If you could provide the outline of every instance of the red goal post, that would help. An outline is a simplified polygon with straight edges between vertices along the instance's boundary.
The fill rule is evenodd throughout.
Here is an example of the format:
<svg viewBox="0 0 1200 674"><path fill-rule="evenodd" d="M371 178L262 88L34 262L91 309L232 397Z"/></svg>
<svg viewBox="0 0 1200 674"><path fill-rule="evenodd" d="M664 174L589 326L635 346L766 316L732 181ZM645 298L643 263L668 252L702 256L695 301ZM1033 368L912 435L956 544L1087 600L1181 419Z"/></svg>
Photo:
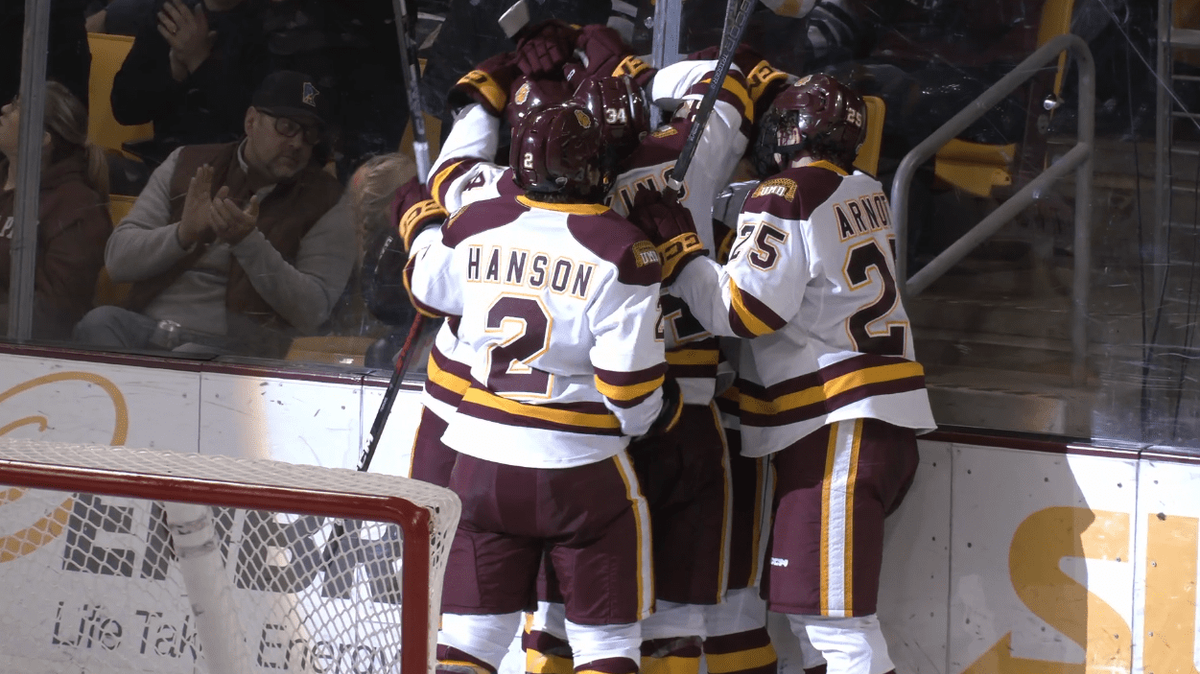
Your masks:
<svg viewBox="0 0 1200 674"><path fill-rule="evenodd" d="M209 672L424 673L432 670L444 569L461 507L457 496L444 488L399 477L257 459L0 438L0 594L0 670L31 672Z"/></svg>

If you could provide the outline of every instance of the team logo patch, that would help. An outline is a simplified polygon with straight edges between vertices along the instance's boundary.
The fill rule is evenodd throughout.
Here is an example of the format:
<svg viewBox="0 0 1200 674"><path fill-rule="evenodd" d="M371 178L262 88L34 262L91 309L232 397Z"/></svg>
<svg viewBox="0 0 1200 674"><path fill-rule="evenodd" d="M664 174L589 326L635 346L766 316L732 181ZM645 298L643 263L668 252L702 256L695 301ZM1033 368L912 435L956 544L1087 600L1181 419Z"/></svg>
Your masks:
<svg viewBox="0 0 1200 674"><path fill-rule="evenodd" d="M670 126L666 126L651 133L651 136L655 138L663 138L672 136L677 134L678 130L675 128Z"/></svg>
<svg viewBox="0 0 1200 674"><path fill-rule="evenodd" d="M785 199L789 202L793 201L798 187L796 182L790 179L784 178L774 178L762 182L755 190L750 198L756 198L762 196L778 196Z"/></svg>
<svg viewBox="0 0 1200 674"><path fill-rule="evenodd" d="M311 82L305 82L303 88L302 102L312 107L316 107L316 98L320 93Z"/></svg>
<svg viewBox="0 0 1200 674"><path fill-rule="evenodd" d="M658 252L654 245L647 241L637 241L632 248L635 263L638 268L651 264L661 264Z"/></svg>
<svg viewBox="0 0 1200 674"><path fill-rule="evenodd" d="M591 117L583 111L576 109L574 113L577 121L582 128L586 129L591 127L592 123Z"/></svg>
<svg viewBox="0 0 1200 674"><path fill-rule="evenodd" d="M519 105L524 105L531 91L530 83L524 82L518 89L513 98L514 102Z"/></svg>

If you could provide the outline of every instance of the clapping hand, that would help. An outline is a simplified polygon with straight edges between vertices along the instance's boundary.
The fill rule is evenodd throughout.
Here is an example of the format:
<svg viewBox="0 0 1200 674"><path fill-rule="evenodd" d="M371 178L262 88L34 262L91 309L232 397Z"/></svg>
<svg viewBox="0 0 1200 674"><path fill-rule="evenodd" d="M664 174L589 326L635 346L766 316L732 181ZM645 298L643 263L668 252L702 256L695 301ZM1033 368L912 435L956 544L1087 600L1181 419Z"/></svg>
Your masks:
<svg viewBox="0 0 1200 674"><path fill-rule="evenodd" d="M158 14L158 31L164 38L170 47L170 62L172 75L175 80L182 81L199 67L210 56L217 32L209 30L207 16L202 5L197 5L194 10L186 7L181 0L167 0Z"/></svg>
<svg viewBox="0 0 1200 674"><path fill-rule="evenodd" d="M190 181L177 231L177 237L181 246L186 249L206 237L211 238L212 229L211 220L211 187L213 175L213 168L207 164L198 168Z"/></svg>
<svg viewBox="0 0 1200 674"><path fill-rule="evenodd" d="M213 230L218 238L225 243L233 245L239 242L256 227L259 208L259 200L257 195L252 196L248 204L244 209L238 206L229 196L229 189L223 185L212 200L212 224Z"/></svg>

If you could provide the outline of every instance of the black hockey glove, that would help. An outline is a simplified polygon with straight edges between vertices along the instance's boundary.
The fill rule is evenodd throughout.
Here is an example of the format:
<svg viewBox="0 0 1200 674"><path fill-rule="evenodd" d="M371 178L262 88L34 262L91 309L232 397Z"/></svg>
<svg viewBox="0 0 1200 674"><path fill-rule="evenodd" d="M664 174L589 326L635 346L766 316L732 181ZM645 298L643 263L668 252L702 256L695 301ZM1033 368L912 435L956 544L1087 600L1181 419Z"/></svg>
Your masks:
<svg viewBox="0 0 1200 674"><path fill-rule="evenodd" d="M658 415L646 433L636 438L638 440L662 435L672 430L678 423L681 416L683 404L681 389L675 378L668 375L664 380L662 387L662 406Z"/></svg>

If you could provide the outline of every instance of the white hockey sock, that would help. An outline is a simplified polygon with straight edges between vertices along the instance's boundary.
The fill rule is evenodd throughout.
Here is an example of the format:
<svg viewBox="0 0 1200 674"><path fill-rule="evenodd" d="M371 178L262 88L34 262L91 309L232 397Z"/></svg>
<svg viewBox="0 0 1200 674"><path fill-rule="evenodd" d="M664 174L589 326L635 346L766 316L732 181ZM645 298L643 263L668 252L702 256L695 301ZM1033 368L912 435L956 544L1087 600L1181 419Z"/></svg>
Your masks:
<svg viewBox="0 0 1200 674"><path fill-rule="evenodd" d="M509 614L481 615L443 614L442 621L437 640L439 644L457 649L487 663L497 670L514 639L520 624L521 612L514 612Z"/></svg>
<svg viewBox="0 0 1200 674"><path fill-rule="evenodd" d="M876 615L843 618L803 615L788 615L793 632L797 634L805 633L812 644L826 658L829 674L883 674L894 669L894 665L888 656L886 644Z"/></svg>
<svg viewBox="0 0 1200 674"><path fill-rule="evenodd" d="M641 661L641 623L633 623L613 625L581 625L566 619L566 630L573 652L575 665L577 669L589 663L610 658L628 658L635 664Z"/></svg>

